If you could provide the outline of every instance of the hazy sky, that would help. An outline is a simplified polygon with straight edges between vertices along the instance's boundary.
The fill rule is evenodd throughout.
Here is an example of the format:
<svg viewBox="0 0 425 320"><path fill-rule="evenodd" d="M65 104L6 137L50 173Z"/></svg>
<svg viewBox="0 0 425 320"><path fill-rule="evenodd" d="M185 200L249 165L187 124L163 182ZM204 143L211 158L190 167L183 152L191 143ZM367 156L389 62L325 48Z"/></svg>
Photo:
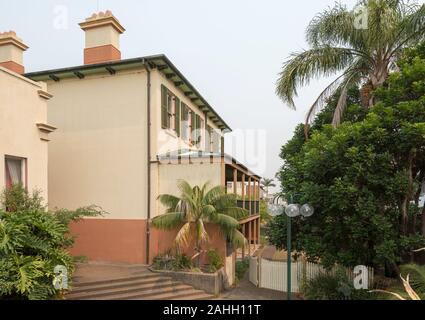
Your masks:
<svg viewBox="0 0 425 320"><path fill-rule="evenodd" d="M282 63L290 53L306 48L304 37L306 27L315 14L334 4L334 0L299 0L295 1L273 0L254 1L248 0L103 0L44 0L40 1L26 0L5 1L0 0L0 31L15 30L30 48L25 55L26 70L30 71L82 65L84 41L84 35L77 24L97 10L111 10L127 30L121 38L121 48L123 59L161 53L166 54L234 130L254 130L260 133L256 142L260 155L235 155L264 177L274 177L282 163L279 157L280 147L292 136L295 126L304 120L305 111L329 80L318 81L299 91L300 97L296 102L299 110L293 111L286 107L275 95L275 83ZM65 29L56 27L57 16L66 10L69 22ZM238 140L238 148L248 150L253 142L244 140ZM229 136L226 148L229 153L235 153ZM341 1L350 6L355 4L356 0Z"/></svg>

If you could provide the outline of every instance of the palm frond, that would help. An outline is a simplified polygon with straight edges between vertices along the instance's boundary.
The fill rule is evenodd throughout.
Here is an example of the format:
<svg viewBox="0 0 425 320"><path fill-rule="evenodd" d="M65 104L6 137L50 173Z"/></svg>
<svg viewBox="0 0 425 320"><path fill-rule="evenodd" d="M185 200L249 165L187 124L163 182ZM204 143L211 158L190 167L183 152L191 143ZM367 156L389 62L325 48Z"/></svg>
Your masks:
<svg viewBox="0 0 425 320"><path fill-rule="evenodd" d="M197 237L200 241L200 243L203 243L208 242L209 237L204 224L203 219L202 221L201 219L197 221L196 226ZM199 247L198 249L200 249Z"/></svg>
<svg viewBox="0 0 425 320"><path fill-rule="evenodd" d="M176 228L180 225L185 222L185 213L181 212L175 212L173 213L169 213L158 216L152 219L152 226L155 228L162 230L172 230Z"/></svg>
<svg viewBox="0 0 425 320"><path fill-rule="evenodd" d="M239 226L239 222L234 218L224 214L217 214L217 216L215 222L220 228L223 233L227 236L229 236L232 234L233 230L237 229Z"/></svg>
<svg viewBox="0 0 425 320"><path fill-rule="evenodd" d="M308 85L312 79L317 79L323 76L330 76L345 69L351 65L357 55L355 51L349 48L324 46L318 47L298 53L292 54L289 60L285 62L282 70L279 75L276 92L279 97L291 107L295 108L294 99L297 95L297 88L303 86Z"/></svg>
<svg viewBox="0 0 425 320"><path fill-rule="evenodd" d="M174 240L177 246L181 248L184 248L188 246L190 242L191 238L191 224L192 223L188 222L181 227Z"/></svg>
<svg viewBox="0 0 425 320"><path fill-rule="evenodd" d="M400 274L400 277L403 283L403 285L410 298L413 300L421 300L421 299L417 293L413 290L410 284L410 275L408 274L405 280Z"/></svg>
<svg viewBox="0 0 425 320"><path fill-rule="evenodd" d="M363 53L367 50L365 46L365 34L364 30L358 29L355 28L355 22L356 16L354 12L347 9L347 7L341 4L337 3L334 7L316 15L316 16L310 23L306 32L306 37L307 41L312 47L316 47L325 45L334 46L346 45L348 44Z"/></svg>
<svg viewBox="0 0 425 320"><path fill-rule="evenodd" d="M158 199L161 203L162 204L169 209L174 210L176 210L176 208L179 202L180 202L180 198L177 197L169 194L165 194L158 196Z"/></svg>
<svg viewBox="0 0 425 320"><path fill-rule="evenodd" d="M181 194L186 196L190 198L193 193L193 189L192 187L187 181L183 180L178 180L177 182L177 186L181 193Z"/></svg>
<svg viewBox="0 0 425 320"><path fill-rule="evenodd" d="M410 275L410 281L411 285L416 291L420 293L425 294L425 266L421 266L416 264L407 264L409 265L404 265L400 267L401 271L401 274L405 276Z"/></svg>
<svg viewBox="0 0 425 320"><path fill-rule="evenodd" d="M238 207L234 206L236 207L228 207L224 208L219 212L225 215L229 216L237 220L239 220L243 218L245 218L249 215L249 211L243 208Z"/></svg>
<svg viewBox="0 0 425 320"><path fill-rule="evenodd" d="M236 248L242 248L248 245L248 241L240 231L235 229L231 234L229 238L229 239L231 242L233 247Z"/></svg>
<svg viewBox="0 0 425 320"><path fill-rule="evenodd" d="M212 204L219 198L225 194L225 188L222 186L216 186L212 188L205 194L204 201L205 204Z"/></svg>

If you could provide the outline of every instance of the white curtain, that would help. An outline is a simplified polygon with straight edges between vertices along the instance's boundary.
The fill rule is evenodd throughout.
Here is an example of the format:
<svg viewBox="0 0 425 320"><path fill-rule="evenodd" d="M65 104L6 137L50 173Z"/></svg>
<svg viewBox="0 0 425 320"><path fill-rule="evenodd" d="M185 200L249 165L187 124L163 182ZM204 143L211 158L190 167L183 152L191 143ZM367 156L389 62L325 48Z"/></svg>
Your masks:
<svg viewBox="0 0 425 320"><path fill-rule="evenodd" d="M12 184L17 184L22 183L22 162L21 160L13 159L6 159L6 168L8 171L11 181Z"/></svg>

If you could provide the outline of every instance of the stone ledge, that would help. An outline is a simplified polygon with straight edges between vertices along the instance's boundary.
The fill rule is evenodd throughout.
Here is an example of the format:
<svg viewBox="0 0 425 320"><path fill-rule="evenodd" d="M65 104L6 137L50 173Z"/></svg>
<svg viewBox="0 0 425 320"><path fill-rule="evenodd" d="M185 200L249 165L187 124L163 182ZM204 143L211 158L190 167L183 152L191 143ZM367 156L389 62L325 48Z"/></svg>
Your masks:
<svg viewBox="0 0 425 320"><path fill-rule="evenodd" d="M163 274L168 276L175 280L191 286L197 289L202 290L210 294L217 296L226 289L230 288L229 287L227 277L223 268L216 272L212 274L191 272L162 270L156 270L150 267L148 269L153 272Z"/></svg>

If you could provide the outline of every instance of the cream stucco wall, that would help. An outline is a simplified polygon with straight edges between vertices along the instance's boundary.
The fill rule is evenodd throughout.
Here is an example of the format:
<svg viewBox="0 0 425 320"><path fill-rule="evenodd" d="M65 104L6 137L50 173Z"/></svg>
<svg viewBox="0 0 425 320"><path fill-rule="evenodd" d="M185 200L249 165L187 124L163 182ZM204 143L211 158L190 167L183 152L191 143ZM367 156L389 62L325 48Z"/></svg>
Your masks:
<svg viewBox="0 0 425 320"><path fill-rule="evenodd" d="M129 71L118 71L114 76L107 73L87 76L83 79L72 78L62 79L58 82L48 81L49 91L55 96L49 103L49 122L59 128L52 136L53 140L49 152L49 180L50 188L49 193L51 206L71 209L92 204L100 206L109 213L105 218L110 219L147 219L147 213L147 82L147 71L142 67ZM161 84L165 85L195 112L203 114L178 88L158 71L154 69L151 73L151 161L156 161L156 156L165 152L189 147L183 141L172 134L164 132L161 127ZM221 183L220 165L192 167L179 166L178 173L165 174L154 163L151 167L151 217L163 212L158 207L157 197L159 193L175 191L176 181L182 178L199 185L209 180L215 185ZM213 128L217 128L209 121Z"/></svg>
<svg viewBox="0 0 425 320"><path fill-rule="evenodd" d="M47 101L39 95L39 90L46 91L46 84L32 81L8 70L0 67L0 188L2 191L5 186L5 156L12 156L26 159L27 167L27 185L29 192L36 189L41 190L43 198L47 201L48 196L47 191L48 186L47 177L47 169L48 161L47 156L48 146L48 142L40 139L42 135L37 127L37 123L47 124Z"/></svg>
<svg viewBox="0 0 425 320"><path fill-rule="evenodd" d="M155 199L161 194L170 194L178 196L181 195L177 186L177 181L181 179L185 180L193 186L197 185L202 186L205 182L210 182L210 188L221 184L221 179L222 167L220 161L212 163L205 159L203 160L195 160L190 164L185 161L181 164L175 163L165 163L156 164L155 172L157 173L158 181L157 189L152 191ZM154 215L163 214L166 209L157 201Z"/></svg>
<svg viewBox="0 0 425 320"><path fill-rule="evenodd" d="M81 80L76 78L64 79L59 82L49 82L50 92L56 96L49 103L49 121L60 128L55 133L49 152L49 181L50 187L49 194L51 205L71 209L92 204L100 206L109 213L105 218L110 219L146 219L147 215L146 201L147 193L147 152L146 133L147 129L146 92L147 81L146 72L142 69L129 72L120 72L112 76L108 74L89 76Z"/></svg>
<svg viewBox="0 0 425 320"><path fill-rule="evenodd" d="M118 49L120 48L120 33L111 26L104 26L102 27L93 28L85 30L85 48L89 48L107 45L111 44Z"/></svg>
<svg viewBox="0 0 425 320"><path fill-rule="evenodd" d="M23 65L23 52L21 48L19 48L12 44L8 44L10 45L3 45L0 49L0 61L5 62L12 61L21 65Z"/></svg>

